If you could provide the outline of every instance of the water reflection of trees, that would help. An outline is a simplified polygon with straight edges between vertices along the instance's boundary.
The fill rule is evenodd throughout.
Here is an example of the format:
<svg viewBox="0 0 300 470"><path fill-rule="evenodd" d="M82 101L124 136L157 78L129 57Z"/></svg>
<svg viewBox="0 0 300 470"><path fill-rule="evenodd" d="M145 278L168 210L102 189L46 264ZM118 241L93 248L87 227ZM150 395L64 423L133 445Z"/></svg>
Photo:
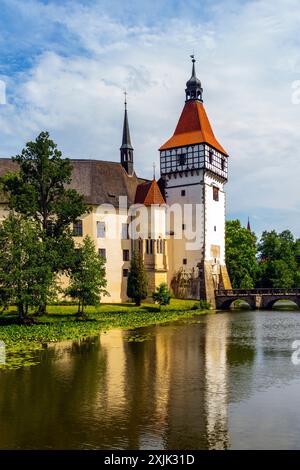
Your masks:
<svg viewBox="0 0 300 470"><path fill-rule="evenodd" d="M227 448L229 444L227 417L229 388L228 377L228 361L235 360L235 352L227 346L227 340L231 323L227 314L179 324L169 324L137 330L141 338L146 334L145 341L127 341L132 332L112 331L97 338L73 343L60 343L53 345L43 352L43 360L39 366L3 373L0 377L1 394L0 399L1 433L0 448L125 448L129 449L144 448L168 449ZM249 351L250 362L252 357Z"/></svg>

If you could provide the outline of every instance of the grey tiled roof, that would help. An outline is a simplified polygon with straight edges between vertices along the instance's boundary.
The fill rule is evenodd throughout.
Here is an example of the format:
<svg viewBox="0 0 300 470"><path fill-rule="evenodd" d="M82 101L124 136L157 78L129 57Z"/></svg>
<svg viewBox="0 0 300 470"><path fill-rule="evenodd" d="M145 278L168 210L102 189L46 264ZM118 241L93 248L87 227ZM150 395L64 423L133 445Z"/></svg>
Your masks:
<svg viewBox="0 0 300 470"><path fill-rule="evenodd" d="M129 204L133 204L135 199L136 189L139 184L148 180L139 178L135 175L129 176L120 163L96 160L76 159L70 159L73 166L72 179L70 187L76 190L85 196L86 202L93 205L97 205L105 203L109 203L118 207L118 200L119 196L127 196ZM8 158L0 158L0 177L9 172L16 172L18 169L18 165ZM1 195L0 202L6 202Z"/></svg>

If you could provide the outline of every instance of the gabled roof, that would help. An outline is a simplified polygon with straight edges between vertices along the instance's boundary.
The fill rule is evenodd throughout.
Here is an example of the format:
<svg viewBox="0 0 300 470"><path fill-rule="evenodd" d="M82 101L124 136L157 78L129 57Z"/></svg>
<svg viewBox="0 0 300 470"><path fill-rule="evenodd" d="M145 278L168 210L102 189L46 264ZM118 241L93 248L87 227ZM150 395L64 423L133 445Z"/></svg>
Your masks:
<svg viewBox="0 0 300 470"><path fill-rule="evenodd" d="M129 205L134 203L137 188L139 184L143 183L148 180L139 178L134 174L130 177L120 163L98 160L76 159L71 159L71 163L73 167L72 174L72 180L70 186L73 189L84 195L85 199L88 204L97 205L108 203L118 208L119 196L127 196ZM18 172L18 165L10 159L6 158L0 158L0 177L9 172ZM2 194L0 202L6 202Z"/></svg>
<svg viewBox="0 0 300 470"><path fill-rule="evenodd" d="M203 103L197 100L191 100L186 102L174 133L172 137L167 142L161 146L159 150L164 150L177 147L202 143L207 143L228 157L227 153L219 143L215 137L205 110Z"/></svg>
<svg viewBox="0 0 300 470"><path fill-rule="evenodd" d="M166 203L163 197L157 182L154 178L152 181L143 183L138 185L135 198L135 204L144 204L145 206L149 206L153 204L161 205Z"/></svg>

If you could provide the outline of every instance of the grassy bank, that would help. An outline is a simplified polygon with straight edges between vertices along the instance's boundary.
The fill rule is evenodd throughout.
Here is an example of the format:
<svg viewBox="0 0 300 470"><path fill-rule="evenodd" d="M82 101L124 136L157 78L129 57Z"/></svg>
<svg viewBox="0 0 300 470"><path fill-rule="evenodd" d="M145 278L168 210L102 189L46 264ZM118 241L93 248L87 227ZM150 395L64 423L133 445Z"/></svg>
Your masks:
<svg viewBox="0 0 300 470"><path fill-rule="evenodd" d="M22 366L34 364L35 351L43 348L43 344L51 342L80 339L85 337L98 335L99 332L114 328L130 329L189 317L195 314L207 313L206 311L194 310L195 301L172 299L171 304L160 311L158 307L152 304L143 304L140 308L132 304L103 304L97 308L87 307L88 318L77 321L75 315L77 310L77 306L68 305L64 306L58 305L48 307L48 315L36 318L36 324L26 326L17 324L17 312L13 309L0 316L0 341L5 342L6 352L6 365L0 365L0 368L17 368Z"/></svg>

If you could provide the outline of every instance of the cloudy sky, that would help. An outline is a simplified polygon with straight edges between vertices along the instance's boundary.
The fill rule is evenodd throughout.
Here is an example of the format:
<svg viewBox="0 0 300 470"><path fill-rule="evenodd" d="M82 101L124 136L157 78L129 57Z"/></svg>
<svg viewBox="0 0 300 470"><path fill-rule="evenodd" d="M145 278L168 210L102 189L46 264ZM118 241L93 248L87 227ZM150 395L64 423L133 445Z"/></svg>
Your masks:
<svg viewBox="0 0 300 470"><path fill-rule="evenodd" d="M34 139L41 130L48 130L65 155L74 158L90 158L118 160L123 118L123 90L127 89L131 134L135 152L135 167L140 176L152 177L153 161L159 166L158 148L173 132L184 103L184 88L191 71L189 55L194 52L197 59L196 68L204 89L204 103L217 138L230 155L230 179L227 186L228 199L227 218L240 218L245 225L249 214L254 231L290 229L300 237L300 5L299 0L226 1L174 0L98 0L48 0L0 0L0 78L6 85L6 104L0 105L0 156L12 156L19 152L26 141Z"/></svg>

